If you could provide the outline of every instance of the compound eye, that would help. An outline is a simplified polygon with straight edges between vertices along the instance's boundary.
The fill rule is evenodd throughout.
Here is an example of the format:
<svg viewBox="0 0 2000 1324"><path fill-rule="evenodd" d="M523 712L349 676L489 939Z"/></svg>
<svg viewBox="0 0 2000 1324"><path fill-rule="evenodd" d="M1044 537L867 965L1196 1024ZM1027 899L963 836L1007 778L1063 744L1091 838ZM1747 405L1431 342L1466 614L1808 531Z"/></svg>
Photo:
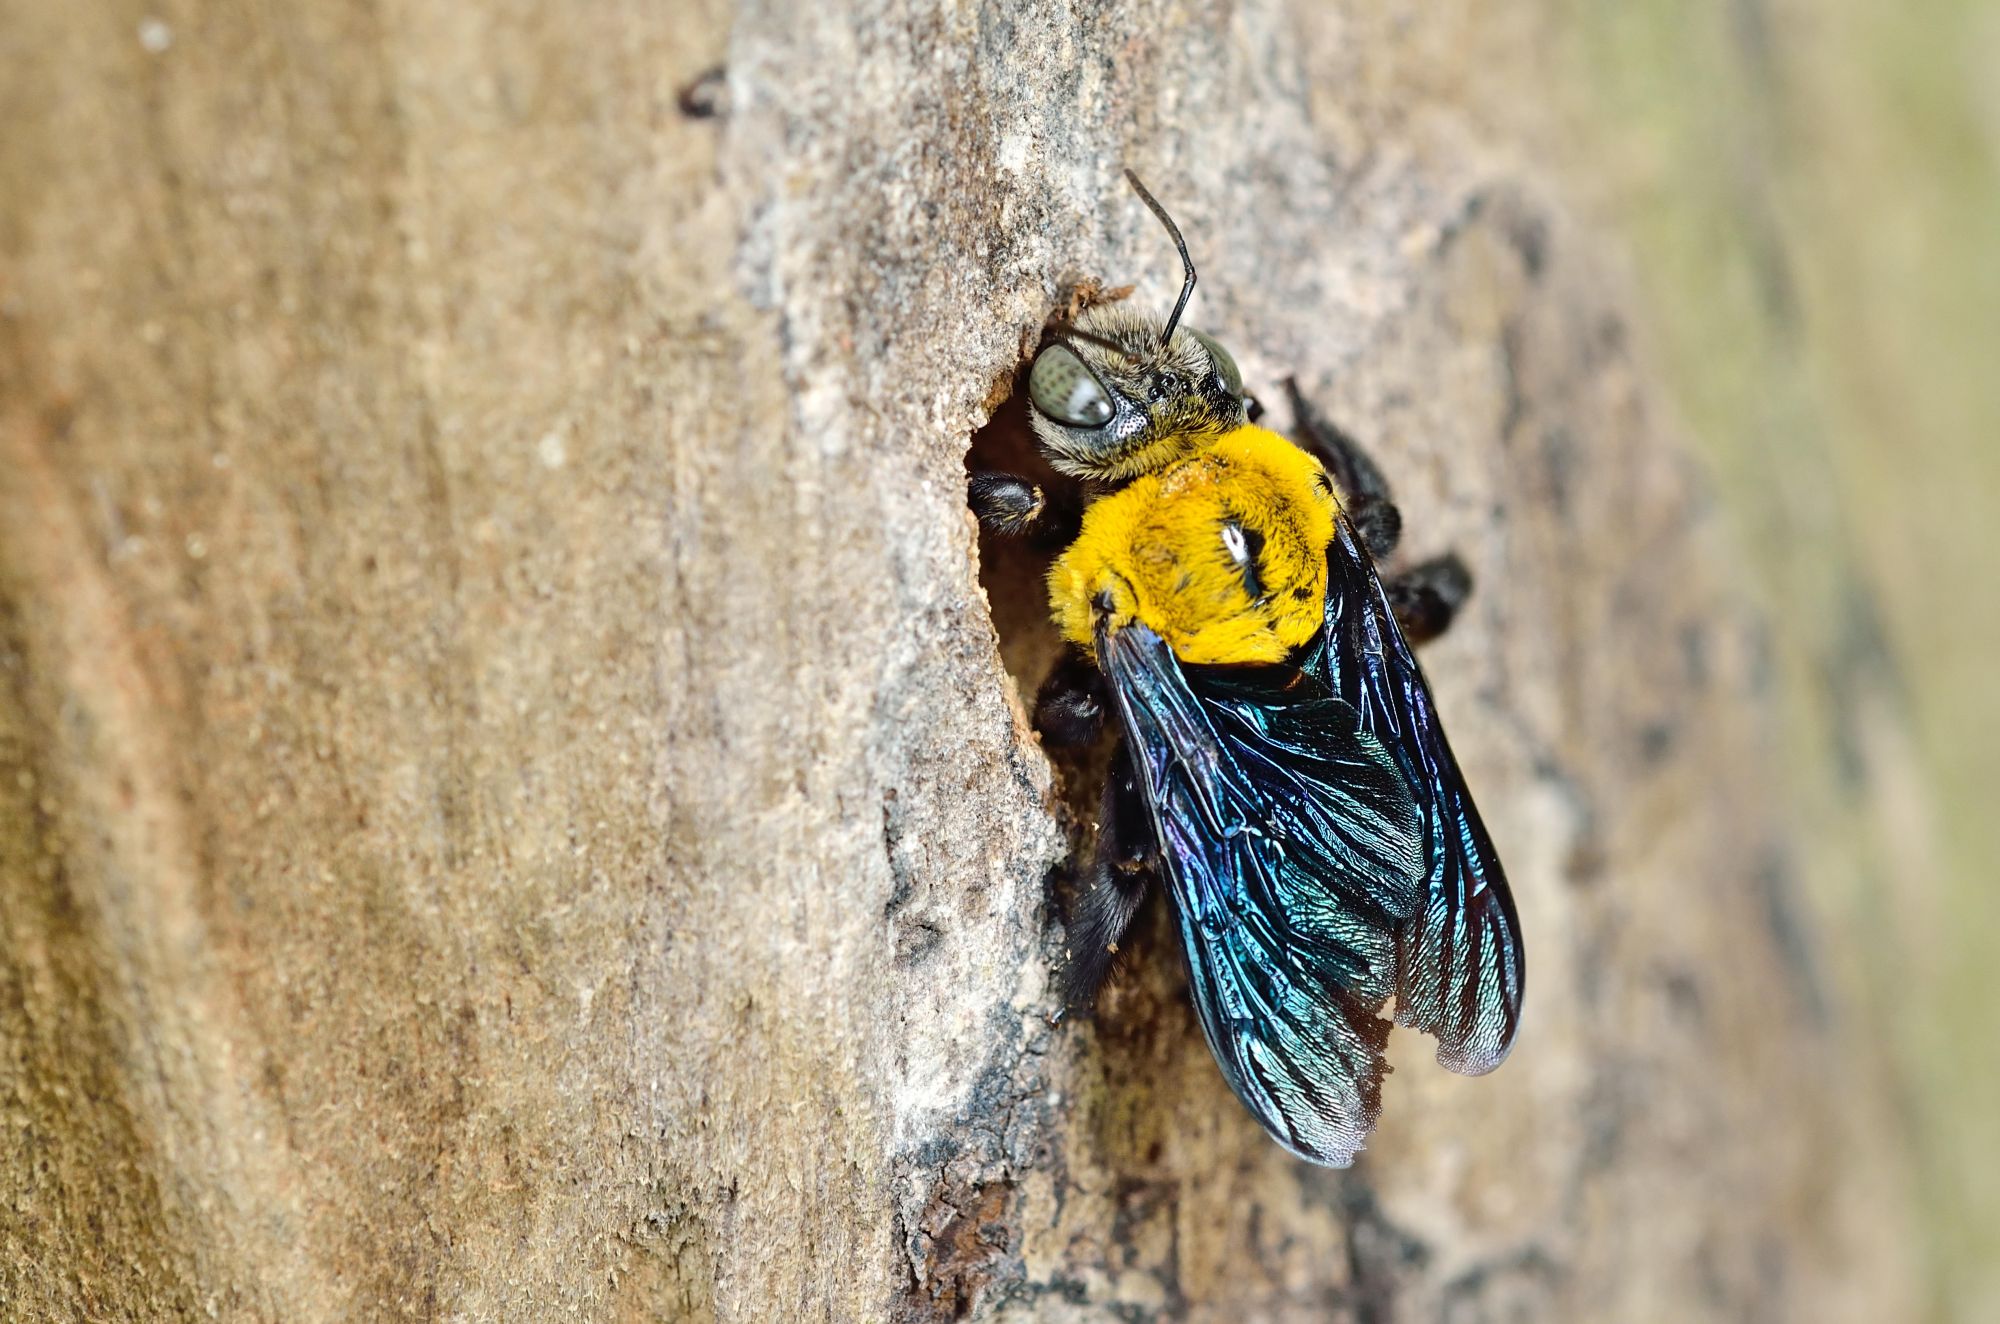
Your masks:
<svg viewBox="0 0 2000 1324"><path fill-rule="evenodd" d="M1108 392L1076 353L1063 343L1053 343L1042 350L1032 365L1029 382L1030 399L1035 409L1056 422L1069 427L1091 429L1102 427L1112 419L1115 410Z"/></svg>
<svg viewBox="0 0 2000 1324"><path fill-rule="evenodd" d="M1222 385L1230 394L1239 398L1243 396L1243 385L1240 370L1233 358L1214 338L1190 326L1186 331L1208 351Z"/></svg>

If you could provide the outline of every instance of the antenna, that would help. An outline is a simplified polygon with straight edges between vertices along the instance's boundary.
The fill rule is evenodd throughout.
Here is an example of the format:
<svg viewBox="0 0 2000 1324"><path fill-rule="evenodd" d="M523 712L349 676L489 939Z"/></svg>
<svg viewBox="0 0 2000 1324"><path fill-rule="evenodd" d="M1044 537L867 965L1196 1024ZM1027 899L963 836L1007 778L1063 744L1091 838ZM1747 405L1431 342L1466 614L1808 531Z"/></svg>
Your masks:
<svg viewBox="0 0 2000 1324"><path fill-rule="evenodd" d="M1171 217L1133 171L1128 168L1124 172L1128 181L1146 205L1167 229L1175 244L1183 264L1185 276L1179 298L1161 333L1161 341L1163 345L1169 341L1188 302L1196 282L1196 272L1180 230Z"/></svg>

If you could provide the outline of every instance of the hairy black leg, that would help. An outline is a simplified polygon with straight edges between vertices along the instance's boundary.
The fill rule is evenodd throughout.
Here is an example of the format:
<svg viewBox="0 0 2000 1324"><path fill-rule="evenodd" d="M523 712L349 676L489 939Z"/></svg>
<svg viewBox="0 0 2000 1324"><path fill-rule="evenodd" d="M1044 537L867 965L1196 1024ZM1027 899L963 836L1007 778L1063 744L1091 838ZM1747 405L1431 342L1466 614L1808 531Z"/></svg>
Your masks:
<svg viewBox="0 0 2000 1324"><path fill-rule="evenodd" d="M1029 537L1039 544L1060 545L1075 539L1081 523L1081 505L1073 492L1049 490L1023 477L994 471L982 471L971 474L968 485L969 504L982 526L990 532L1011 537Z"/></svg>
<svg viewBox="0 0 2000 1324"><path fill-rule="evenodd" d="M1352 437L1318 413L1301 391L1295 378L1287 378L1285 383L1300 440L1323 460L1345 498L1347 514L1367 551L1379 562L1389 557L1400 540L1401 518L1383 474ZM1472 589L1472 575L1456 554L1443 555L1382 578L1385 593L1408 642L1417 646L1444 633Z"/></svg>
<svg viewBox="0 0 2000 1324"><path fill-rule="evenodd" d="M1414 647L1440 635L1449 628L1459 608L1472 593L1473 576L1454 552L1423 562L1382 579L1384 591L1408 642Z"/></svg>
<svg viewBox="0 0 2000 1324"><path fill-rule="evenodd" d="M1039 690L1032 723L1047 743L1057 747L1079 747L1094 743L1103 730L1109 708L1109 698L1103 675L1079 648L1069 646Z"/></svg>
<svg viewBox="0 0 2000 1324"><path fill-rule="evenodd" d="M1301 391L1295 378L1286 378L1285 386L1293 412L1297 439L1325 463L1343 497L1346 512L1365 548L1377 560L1386 559L1395 549L1401 533L1401 517L1384 476L1351 436L1318 413Z"/></svg>
<svg viewBox="0 0 2000 1324"><path fill-rule="evenodd" d="M1112 760L1102 802L1097 840L1091 867L1077 896L1067 923L1068 958L1063 974L1065 1007L1078 1011L1087 1010L1116 961L1120 943L1146 895L1153 876L1151 862L1157 850L1130 754L1121 740Z"/></svg>
<svg viewBox="0 0 2000 1324"><path fill-rule="evenodd" d="M1343 492L1352 500L1372 499L1392 501L1391 489L1379 469L1350 435L1322 415L1304 395L1295 377L1287 377L1284 383L1300 438L1325 461Z"/></svg>

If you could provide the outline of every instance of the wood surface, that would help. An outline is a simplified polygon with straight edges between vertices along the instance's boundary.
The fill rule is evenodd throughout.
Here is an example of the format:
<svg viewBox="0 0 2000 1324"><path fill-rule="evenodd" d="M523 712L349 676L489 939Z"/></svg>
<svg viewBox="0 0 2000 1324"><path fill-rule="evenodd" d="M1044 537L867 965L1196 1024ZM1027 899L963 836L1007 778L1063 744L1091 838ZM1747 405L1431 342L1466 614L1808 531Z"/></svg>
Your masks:
<svg viewBox="0 0 2000 1324"><path fill-rule="evenodd" d="M1893 1078L1855 1017L1796 875L1801 844L1774 736L1770 626L1741 591L1729 529L1650 363L1646 327L1619 249L1577 212L1529 117L1493 109L1537 97L1533 64L1456 7L1409 4L797 5L116 4L6 0L0 20L0 982L0 1312L17 1319L1633 1320L1910 1318L1918 1281ZM1052 877L1068 855L1079 766L1046 758L1022 716L1051 649L1031 557L984 548L964 504L965 457L1020 446L1003 400L1066 285L1093 276L1164 302L1179 277L1159 230L1119 179L1131 165L1175 211L1202 268L1190 321L1224 340L1267 399L1287 373L1373 450L1403 499L1412 556L1457 548L1480 582L1460 625L1425 656L1451 735L1513 877L1530 953L1525 1029L1501 1072L1463 1081L1398 1033L1382 1128L1354 1171L1312 1170L1277 1150L1229 1095L1197 1031L1168 931L1156 914L1095 1020L1051 1027Z"/></svg>

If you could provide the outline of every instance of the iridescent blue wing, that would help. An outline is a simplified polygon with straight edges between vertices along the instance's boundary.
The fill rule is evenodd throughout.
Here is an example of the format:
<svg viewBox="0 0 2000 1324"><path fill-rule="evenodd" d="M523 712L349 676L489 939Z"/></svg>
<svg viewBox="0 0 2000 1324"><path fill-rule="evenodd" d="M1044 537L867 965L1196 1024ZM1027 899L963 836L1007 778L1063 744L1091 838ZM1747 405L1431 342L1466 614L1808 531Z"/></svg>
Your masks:
<svg viewBox="0 0 2000 1324"><path fill-rule="evenodd" d="M1328 553L1329 573L1325 626L1301 664L1360 713L1364 729L1376 735L1402 769L1424 818L1427 858L1422 903L1396 933L1396 1021L1436 1036L1438 1062L1462 1074L1483 1074L1505 1060L1518 1024L1526 974L1519 924L1505 875L1438 720L1427 682L1395 619L1369 558L1343 515Z"/></svg>
<svg viewBox="0 0 2000 1324"><path fill-rule="evenodd" d="M1162 639L1141 625L1099 634L1098 658L1110 682L1158 843L1160 870L1173 899L1190 973L1192 997L1208 1041L1231 1088L1280 1143L1303 1158L1339 1167L1351 1161L1378 1114L1387 1023L1377 1014L1395 984L1397 931L1415 913L1423 882L1424 826L1403 772L1350 705L1328 695L1313 678L1291 671L1290 684L1211 680L1183 669Z"/></svg>

